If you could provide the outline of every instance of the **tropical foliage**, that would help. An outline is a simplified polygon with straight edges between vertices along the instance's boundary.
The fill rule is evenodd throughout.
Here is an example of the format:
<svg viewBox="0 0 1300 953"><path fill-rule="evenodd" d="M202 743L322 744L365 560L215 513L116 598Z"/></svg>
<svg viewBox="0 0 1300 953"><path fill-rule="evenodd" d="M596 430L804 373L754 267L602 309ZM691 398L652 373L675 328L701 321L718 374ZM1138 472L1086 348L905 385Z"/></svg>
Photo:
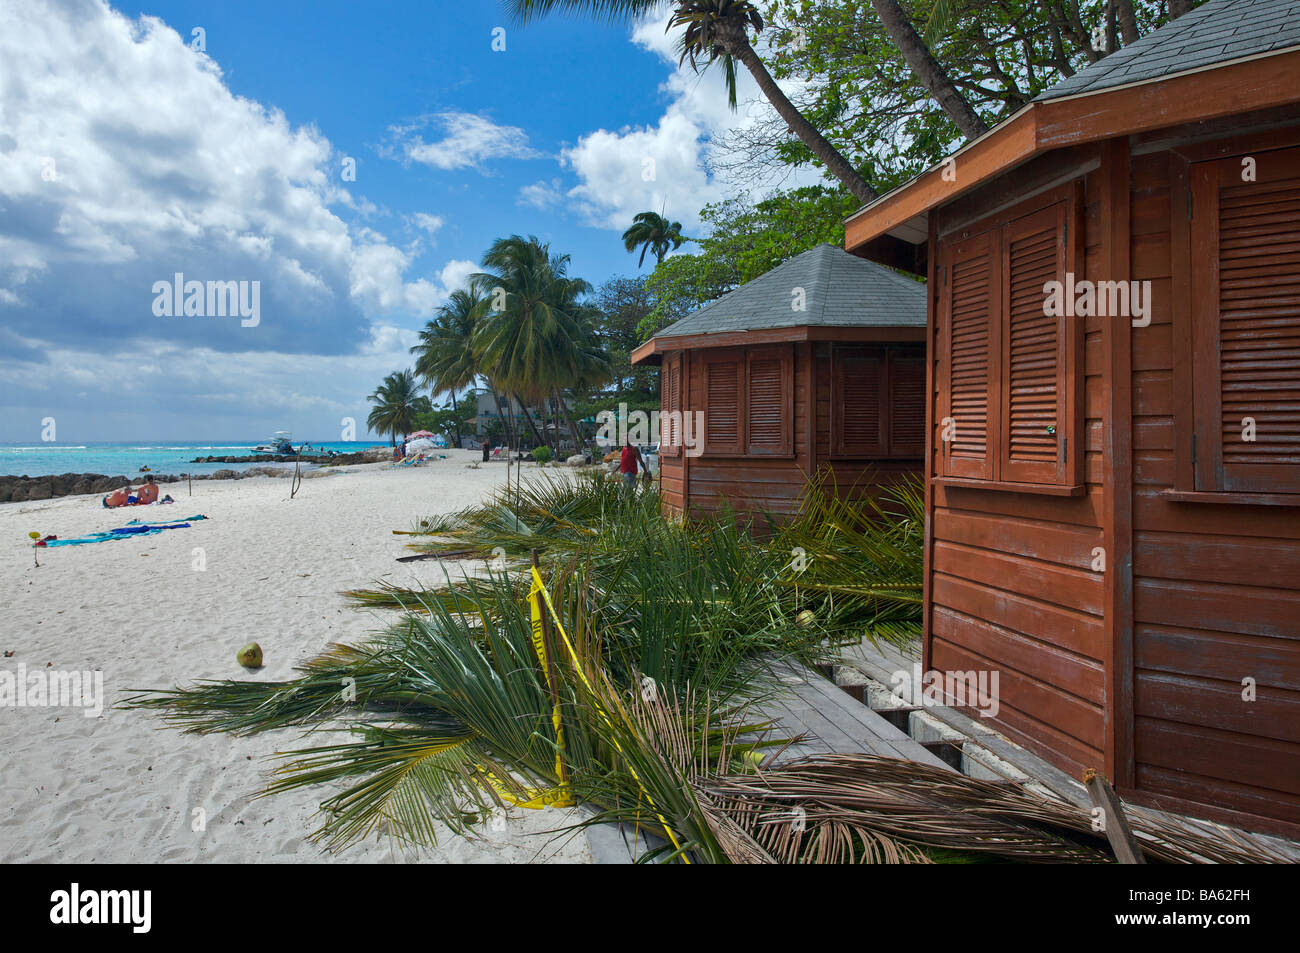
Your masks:
<svg viewBox="0 0 1300 953"><path fill-rule="evenodd" d="M474 348L474 333L477 322L488 303L465 289L457 289L451 294L447 303L439 307L433 320L429 321L420 334L420 341L409 350L417 356L414 371L435 396L446 393L450 398L453 412L452 427L458 447L462 441L456 394L471 386L485 370Z"/></svg>
<svg viewBox="0 0 1300 953"><path fill-rule="evenodd" d="M941 0L890 0L775 0L766 6L772 40L763 53L776 79L798 81L797 106L878 192L884 192L942 159L964 140L1004 120L1052 84L1160 26L1170 15L1164 0ZM772 160L784 165L824 165L819 154L789 134L781 116L750 122L727 138L729 157L717 163L725 171L752 169Z"/></svg>
<svg viewBox="0 0 1300 953"><path fill-rule="evenodd" d="M533 446L549 446L558 454L562 422L576 445L583 437L569 409L572 403L609 379L610 365L597 334L601 314L589 304L590 284L568 274L569 257L552 253L548 244L515 235L495 241L482 260L483 271L470 276L469 287L456 290L426 325L411 352L417 355L415 372L433 394L448 394L455 412L458 393L485 381L511 446L521 445L512 408L523 408L522 417L532 434ZM451 425L460 444L460 418L454 416ZM528 407L540 408L541 427Z"/></svg>
<svg viewBox="0 0 1300 953"><path fill-rule="evenodd" d="M389 434L394 445L399 434L403 436L415 430L417 417L432 410L428 396L419 395L415 374L410 369L390 374L369 398L373 405L366 422L372 431L381 434Z"/></svg>
<svg viewBox="0 0 1300 953"><path fill-rule="evenodd" d="M681 246L687 239L681 235L681 222L671 222L658 213L648 211L635 214L633 224L623 234L624 248L633 254L640 247L641 253L637 267L643 266L647 252L652 252L656 257L657 263L662 264L665 256L668 252Z"/></svg>

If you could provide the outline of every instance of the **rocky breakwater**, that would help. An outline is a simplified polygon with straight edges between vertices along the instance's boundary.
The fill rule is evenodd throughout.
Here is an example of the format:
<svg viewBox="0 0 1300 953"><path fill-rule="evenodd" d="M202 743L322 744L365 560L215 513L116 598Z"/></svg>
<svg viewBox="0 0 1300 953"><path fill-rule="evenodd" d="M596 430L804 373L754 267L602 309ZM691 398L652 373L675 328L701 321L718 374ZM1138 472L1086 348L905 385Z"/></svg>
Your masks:
<svg viewBox="0 0 1300 953"><path fill-rule="evenodd" d="M289 455L281 454L262 454L238 456L217 456L195 457L191 463L255 463L259 464L274 463L293 463L297 462L332 466L383 461L392 459L392 448L372 447L353 453Z"/></svg>
<svg viewBox="0 0 1300 953"><path fill-rule="evenodd" d="M146 474L138 474L134 477L105 475L96 473L66 473L33 477L9 475L0 476L0 503L36 501L71 495L103 495L124 486L142 484L145 480ZM157 484L169 484L188 480L224 480L258 476L289 477L294 472L292 467L273 467L264 465L271 461L294 462L296 457L269 458L265 454L249 458L208 457L194 462L243 462L249 460L263 464L241 470L226 468L207 474L151 474ZM356 453L320 458L322 467L369 463L391 460L392 449L384 447L373 447ZM327 475L331 470L322 469L304 472L303 476L312 478ZM316 463L316 459L303 456L301 462Z"/></svg>
<svg viewBox="0 0 1300 953"><path fill-rule="evenodd" d="M47 499L69 495L94 494L105 494L129 484L143 482L143 476L133 480L125 476L110 476L94 473L67 473L33 477L8 475L0 477L0 502L17 502ZM155 482L162 484L175 482L184 478L172 475L155 475Z"/></svg>

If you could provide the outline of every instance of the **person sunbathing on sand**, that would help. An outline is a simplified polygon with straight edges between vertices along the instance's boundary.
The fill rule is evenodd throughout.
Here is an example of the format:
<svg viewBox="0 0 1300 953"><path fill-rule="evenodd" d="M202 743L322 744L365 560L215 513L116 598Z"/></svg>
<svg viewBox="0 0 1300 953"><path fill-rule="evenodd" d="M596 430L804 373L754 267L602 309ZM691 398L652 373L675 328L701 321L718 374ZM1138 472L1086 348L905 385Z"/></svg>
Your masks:
<svg viewBox="0 0 1300 953"><path fill-rule="evenodd" d="M131 499L130 490L130 486L128 485L112 492L103 498L102 503L105 508L114 508L127 505Z"/></svg>
<svg viewBox="0 0 1300 953"><path fill-rule="evenodd" d="M153 476L148 476L144 485L140 486L136 492L138 504L151 504L157 501L159 492L159 486L153 482Z"/></svg>
<svg viewBox="0 0 1300 953"><path fill-rule="evenodd" d="M149 504L155 502L158 498L159 490L151 475L145 483L133 492L129 484L104 497L102 503L105 508L114 508L123 506Z"/></svg>

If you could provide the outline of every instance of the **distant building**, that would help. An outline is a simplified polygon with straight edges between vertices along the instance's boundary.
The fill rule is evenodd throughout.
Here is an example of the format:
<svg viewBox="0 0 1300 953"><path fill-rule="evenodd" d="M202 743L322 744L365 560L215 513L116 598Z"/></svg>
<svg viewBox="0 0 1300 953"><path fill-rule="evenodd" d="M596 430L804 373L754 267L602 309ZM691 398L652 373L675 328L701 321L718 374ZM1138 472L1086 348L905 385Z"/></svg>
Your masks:
<svg viewBox="0 0 1300 953"><path fill-rule="evenodd" d="M491 421L501 421L504 415L510 417L512 425L525 442L531 441L532 433L524 414L524 407L510 395L498 394L494 397L492 389L480 388L475 393L475 416L466 422L473 422L476 436L480 439L489 431ZM544 414L549 431L558 426L561 439L566 441L572 439L565 420L554 421L550 401ZM543 413L541 407L529 405L527 410L538 430L542 427ZM575 405L572 397L564 397L565 408L572 411ZM498 399L500 403L500 412L498 408Z"/></svg>

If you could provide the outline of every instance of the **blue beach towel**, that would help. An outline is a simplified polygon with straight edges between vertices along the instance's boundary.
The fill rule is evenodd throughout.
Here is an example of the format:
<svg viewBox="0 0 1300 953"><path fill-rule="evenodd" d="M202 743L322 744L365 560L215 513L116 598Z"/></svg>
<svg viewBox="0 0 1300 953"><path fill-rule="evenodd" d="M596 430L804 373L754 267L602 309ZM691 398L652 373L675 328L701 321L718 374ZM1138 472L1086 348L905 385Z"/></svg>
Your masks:
<svg viewBox="0 0 1300 953"><path fill-rule="evenodd" d="M98 543L161 533L164 530L190 527L191 522L207 519L202 515L187 517L185 522L166 524L147 524L134 519L126 526L77 538L50 540L45 543L46 547L81 545L93 543Z"/></svg>

